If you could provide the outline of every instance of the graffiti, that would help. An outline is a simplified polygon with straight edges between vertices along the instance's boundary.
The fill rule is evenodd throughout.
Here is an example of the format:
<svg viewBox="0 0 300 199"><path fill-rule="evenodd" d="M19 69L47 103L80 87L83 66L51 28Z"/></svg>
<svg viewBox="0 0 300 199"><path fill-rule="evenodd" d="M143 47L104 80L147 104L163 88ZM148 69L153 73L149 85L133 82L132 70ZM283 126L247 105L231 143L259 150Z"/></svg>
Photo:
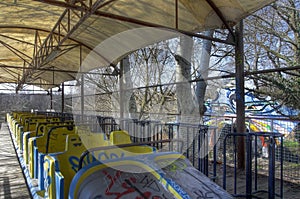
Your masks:
<svg viewBox="0 0 300 199"><path fill-rule="evenodd" d="M187 164L183 161L185 160L179 159L175 159L177 160L171 159L163 159L165 160L160 160L156 162L161 168L163 168L164 171L173 172L179 172L183 170L187 167Z"/></svg>
<svg viewBox="0 0 300 199"><path fill-rule="evenodd" d="M160 189L157 183L157 181L151 178L150 179L148 175L144 175L146 176L139 182L142 184L144 184L143 188L147 187L153 190L153 191L160 192Z"/></svg>
<svg viewBox="0 0 300 199"><path fill-rule="evenodd" d="M49 175L50 173L50 162L47 158L44 163L44 167L45 169L43 174L44 180L45 195L46 199L48 197L50 185L52 182L51 176Z"/></svg>
<svg viewBox="0 0 300 199"><path fill-rule="evenodd" d="M183 174L187 174L184 176L189 176L190 181L197 185L198 186L190 187L186 187L185 184L180 184L187 189L190 189L193 194L192 198L202 199L217 198L221 199L222 198L231 198L231 197L228 193L224 192L223 194L221 193L219 188L212 183L212 182L207 179L203 178L199 178L198 173L197 173L193 170L185 170Z"/></svg>
<svg viewBox="0 0 300 199"><path fill-rule="evenodd" d="M167 185L167 186L171 186L174 190L176 190L177 193L184 199L191 199L189 195L182 189L180 185L178 185L175 181L170 178L166 178L168 184Z"/></svg>
<svg viewBox="0 0 300 199"><path fill-rule="evenodd" d="M164 189L161 189L162 184L160 184L159 180L154 178L151 174L147 173L146 175L143 173L129 173L118 170L107 169L102 171L105 177L102 181L106 183L105 194L107 198L113 198L118 199L124 197L128 198L141 199L168 199L173 197Z"/></svg>
<svg viewBox="0 0 300 199"><path fill-rule="evenodd" d="M207 199L216 198L216 197L215 193L212 192L208 190L206 190L205 191L205 187L201 187L204 188L204 190L197 190L193 192L196 196L196 199ZM218 198L220 198L219 196Z"/></svg>
<svg viewBox="0 0 300 199"><path fill-rule="evenodd" d="M117 153L111 153L107 154L107 152L101 152L97 154L93 152L91 155L86 156L86 157L83 161L83 166L89 165L89 164L94 162L97 161L109 160L110 159L121 158L125 157L125 153L115 154ZM79 165L79 157L75 156L70 156L68 160L69 160L69 164L71 165L71 169L76 172L78 171Z"/></svg>
<svg viewBox="0 0 300 199"><path fill-rule="evenodd" d="M113 176L110 175L107 171L103 171L103 172L105 175L110 181L110 183L106 189L105 194L109 196L112 195L116 196L115 199L118 199L125 195L132 193L137 191L144 198L148 198L152 195L151 194L150 192L145 192L143 193L133 185L137 181L136 178L132 177L133 178L126 179L121 183L121 187L125 189L123 192L113 192L111 191L116 182L121 175L121 171L116 171L115 175ZM136 197L136 199L140 199L140 197Z"/></svg>
<svg viewBox="0 0 300 199"><path fill-rule="evenodd" d="M245 102L245 110L248 115L266 115L270 116L271 115L275 116L276 115L281 115L277 113L279 112L285 115L293 115L295 116L299 114L299 110L293 110L275 101L270 101L270 97L267 96L262 98L261 96L259 97L255 96L252 92L245 92L244 100ZM215 99L211 99L205 103L208 109L207 113L210 114L216 113L216 110L221 107L226 108L225 113L228 114L236 114L236 101L241 100L241 96L234 87L226 87L226 88L218 90L216 94L217 95Z"/></svg>

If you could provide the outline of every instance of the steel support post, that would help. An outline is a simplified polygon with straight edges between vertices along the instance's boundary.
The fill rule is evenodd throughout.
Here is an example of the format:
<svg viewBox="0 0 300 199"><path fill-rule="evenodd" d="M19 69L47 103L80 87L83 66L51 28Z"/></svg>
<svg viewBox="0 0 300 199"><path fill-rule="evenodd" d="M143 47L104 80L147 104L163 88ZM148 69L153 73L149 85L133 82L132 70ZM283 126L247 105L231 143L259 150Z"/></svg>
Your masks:
<svg viewBox="0 0 300 199"><path fill-rule="evenodd" d="M235 63L236 75L235 79L236 87L236 107L237 113L236 128L236 132L239 133L245 133L245 110L244 106L245 102L244 83L244 57L243 36L243 23L242 21L236 26L235 35L235 40L236 44L235 49ZM243 136L238 137L238 152L237 150L238 155L237 156L238 160L237 160L239 170L240 169L245 169L245 140Z"/></svg>
<svg viewBox="0 0 300 199"><path fill-rule="evenodd" d="M84 119L83 121L84 115L84 102L85 98L84 93L84 74L82 74L81 77L81 93L80 91L81 95L81 120L83 123Z"/></svg>
<svg viewBox="0 0 300 199"><path fill-rule="evenodd" d="M84 102L85 98L84 93L84 75L82 72L81 77L81 84L80 86L81 90L80 95L81 93L80 97L81 95L81 122L85 121L83 120L84 116ZM81 72L82 58L82 46L80 46L80 60L79 62L80 66L80 70Z"/></svg>
<svg viewBox="0 0 300 199"><path fill-rule="evenodd" d="M50 90L50 110L54 109L53 108L53 98L52 87Z"/></svg>
<svg viewBox="0 0 300 199"><path fill-rule="evenodd" d="M64 104L65 106L64 99L64 83L62 83L61 86L61 93L62 91L61 96L61 112L63 115L64 111Z"/></svg>
<svg viewBox="0 0 300 199"><path fill-rule="evenodd" d="M120 113L120 118L121 120L124 119L124 93L125 95L124 90L124 77L123 79L124 75L124 59L122 59L120 63L120 70L119 79L120 95L119 99Z"/></svg>

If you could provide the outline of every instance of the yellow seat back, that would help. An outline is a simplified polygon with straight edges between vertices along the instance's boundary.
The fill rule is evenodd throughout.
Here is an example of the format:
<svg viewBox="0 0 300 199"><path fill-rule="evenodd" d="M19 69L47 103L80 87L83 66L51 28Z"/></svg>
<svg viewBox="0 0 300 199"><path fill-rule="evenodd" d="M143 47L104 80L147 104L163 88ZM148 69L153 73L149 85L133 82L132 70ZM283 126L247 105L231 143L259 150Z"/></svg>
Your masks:
<svg viewBox="0 0 300 199"><path fill-rule="evenodd" d="M71 182L78 169L78 165L79 159L81 155L86 149L83 144L78 134L71 134L67 136L66 143L66 150L62 153L52 154L45 156L44 167L45 176L47 176L47 184L45 184L45 189L49 196L49 198L57 198L61 193L64 196L58 198L68 198L69 188ZM62 181L64 189L60 189ZM54 179L59 179L64 179L60 181Z"/></svg>
<svg viewBox="0 0 300 199"><path fill-rule="evenodd" d="M127 144L132 143L131 138L130 140L130 135L125 131L112 131L110 134L109 138L110 142L114 145Z"/></svg>
<svg viewBox="0 0 300 199"><path fill-rule="evenodd" d="M28 165L29 161L29 138L41 136L45 133L43 132L48 132L49 129L55 126L68 125L72 125L73 123L73 121L57 122L55 122L56 120L49 119L50 122L40 122L36 123L36 126L35 131L28 132L24 133L23 138L23 156L24 160ZM54 117L53 119L55 119Z"/></svg>
<svg viewBox="0 0 300 199"><path fill-rule="evenodd" d="M65 142L67 135L76 133L75 132L75 130L74 126L52 126L48 125L44 130L44 134L43 135L39 137L29 138L28 150L28 154L29 172L32 178L35 174L37 171L37 169L42 165L38 165L37 158L37 153L52 153L61 152L65 150L65 146L66 142Z"/></svg>

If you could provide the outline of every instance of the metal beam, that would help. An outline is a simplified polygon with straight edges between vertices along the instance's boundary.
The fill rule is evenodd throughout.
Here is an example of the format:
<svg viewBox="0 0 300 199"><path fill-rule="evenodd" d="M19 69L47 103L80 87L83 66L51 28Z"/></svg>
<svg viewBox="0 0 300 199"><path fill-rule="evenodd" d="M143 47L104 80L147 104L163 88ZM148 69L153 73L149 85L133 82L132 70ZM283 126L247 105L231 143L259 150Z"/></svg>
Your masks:
<svg viewBox="0 0 300 199"><path fill-rule="evenodd" d="M232 28L228 23L225 18L223 14L218 8L212 0L206 0L206 1L215 12L223 23L230 33L233 37L234 39L235 35L233 31Z"/></svg>
<svg viewBox="0 0 300 199"><path fill-rule="evenodd" d="M247 71L244 73L245 77L248 76L256 75L261 74L265 74L277 72L285 72L289 71L300 70L300 65L295 65L297 66L281 68L271 69L262 70L254 71ZM214 76L206 78L205 80L200 78L192 79L194 80L189 81L190 83L194 82L203 81L207 81L220 79L231 78L236 77L236 73L231 73L227 75L218 76ZM83 73L84 74L106 75L113 75L111 74L100 73L86 72L82 72L78 71L79 74ZM25 67L11 66L6 66L0 65L0 68L11 68L22 69ZM160 84L152 85L149 87L152 87L165 86L170 85L175 83L171 83L167 84ZM72 71L58 70L54 69L55 72L64 72L77 73L77 71ZM17 83L13 81L0 81L0 84L8 83L15 84ZM33 83L27 83L25 84L32 85L41 85L40 83L36 83L32 82ZM42 69L36 69L39 70L52 71L52 69L40 68ZM136 89L140 89L145 87L137 87L139 88L134 88ZM63 85L66 86L77 86L75 85ZM41 84L44 85L54 85L52 84ZM59 86L58 84L54 84L55 86ZM295 74L290 74L293 75L297 75Z"/></svg>
<svg viewBox="0 0 300 199"><path fill-rule="evenodd" d="M31 69L37 71L41 71L58 72L67 73L82 74L99 75L111 76L115 76L114 74L108 73L91 72L85 72L69 70L65 70L52 68L53 66L48 67L50 68L37 68L37 69L33 67L26 67L16 66L6 65L0 64L0 68L4 68L19 69Z"/></svg>
<svg viewBox="0 0 300 199"><path fill-rule="evenodd" d="M271 69L261 70L255 71L251 71L245 72L245 76L248 76L255 75L268 73L279 72L283 72L297 70L297 71L300 70L300 65L296 65L292 67L279 68ZM295 73L294 75L296 75Z"/></svg>
<svg viewBox="0 0 300 199"><path fill-rule="evenodd" d="M39 83L33 82L30 82L26 83L26 85L30 85L43 86L55 86L55 87L59 86L59 84L47 83ZM0 84L16 84L16 82L14 81L2 81L4 82L0 82Z"/></svg>
<svg viewBox="0 0 300 199"><path fill-rule="evenodd" d="M29 42L27 42L23 40L22 40L12 37L6 35L0 34L0 36L8 39L20 42L25 44L34 46L34 44Z"/></svg>
<svg viewBox="0 0 300 199"><path fill-rule="evenodd" d="M71 36L79 26L95 12L99 7L103 0L100 0L93 2L90 0L88 5L86 5L81 2L80 3L85 6L80 6L86 10L86 12L75 13L71 16L70 12L73 11L68 8L62 14L50 33L46 38L41 46L34 56L30 65L28 66L32 66L36 69L48 63L53 60L63 52L61 48L64 42L71 37ZM28 79L33 73L35 69L26 69L17 86L16 91L18 91L22 86L22 85L26 83ZM76 1L72 0L69 5L75 5ZM78 20L76 24L70 23L72 16L72 21ZM64 37L60 37L62 31L65 35ZM58 31L59 35L52 34ZM63 23L67 20L67 24Z"/></svg>
<svg viewBox="0 0 300 199"><path fill-rule="evenodd" d="M3 68L3 70L7 72L7 73L13 77L12 79L15 79L13 78L17 79L18 77L18 73L17 72L12 70L12 69L7 68Z"/></svg>
<svg viewBox="0 0 300 199"><path fill-rule="evenodd" d="M40 92L47 92L44 90L39 90L29 89L25 89L21 91L25 92L27 91ZM0 91L15 91L15 89L11 89L5 88L6 89L0 88Z"/></svg>
<svg viewBox="0 0 300 199"><path fill-rule="evenodd" d="M30 60L32 58L19 50L8 44L0 40L0 44L1 44L10 51L18 57L25 62L29 63L29 61L28 60ZM28 58L29 59L27 60L24 58L24 57Z"/></svg>
<svg viewBox="0 0 300 199"><path fill-rule="evenodd" d="M93 15L97 15L103 17L117 20L122 22L126 22L147 27L162 28L179 32L186 35L198 38L205 39L213 41L230 45L234 45L234 43L225 40L217 39L219 38L208 37L204 35L192 32L170 27L165 26L158 24L148 22L132 18L122 16L97 10L93 12ZM83 12L88 12L88 10L84 7L72 4L66 2L62 2L57 0L35 0L37 1L66 8L68 9L75 10Z"/></svg>
<svg viewBox="0 0 300 199"><path fill-rule="evenodd" d="M52 111L53 107L53 100L52 87L50 90L50 108Z"/></svg>
<svg viewBox="0 0 300 199"><path fill-rule="evenodd" d="M15 25L0 25L0 29L20 29L36 31L49 33L51 32L50 30L35 28L37 27L31 27ZM71 38L69 38L69 40L74 42L88 49L89 50L94 50L91 47L75 39ZM65 35L61 33L55 32L51 33L61 37L64 37Z"/></svg>

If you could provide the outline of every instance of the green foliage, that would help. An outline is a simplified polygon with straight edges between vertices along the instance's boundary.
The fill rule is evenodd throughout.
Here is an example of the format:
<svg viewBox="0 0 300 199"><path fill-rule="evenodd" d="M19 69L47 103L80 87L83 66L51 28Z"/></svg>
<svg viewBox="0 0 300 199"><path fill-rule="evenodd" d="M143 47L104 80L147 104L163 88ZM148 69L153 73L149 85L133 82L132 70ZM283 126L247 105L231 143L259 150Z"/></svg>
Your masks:
<svg viewBox="0 0 300 199"><path fill-rule="evenodd" d="M283 145L285 147L295 148L300 147L300 143L299 143L296 141L284 140Z"/></svg>

